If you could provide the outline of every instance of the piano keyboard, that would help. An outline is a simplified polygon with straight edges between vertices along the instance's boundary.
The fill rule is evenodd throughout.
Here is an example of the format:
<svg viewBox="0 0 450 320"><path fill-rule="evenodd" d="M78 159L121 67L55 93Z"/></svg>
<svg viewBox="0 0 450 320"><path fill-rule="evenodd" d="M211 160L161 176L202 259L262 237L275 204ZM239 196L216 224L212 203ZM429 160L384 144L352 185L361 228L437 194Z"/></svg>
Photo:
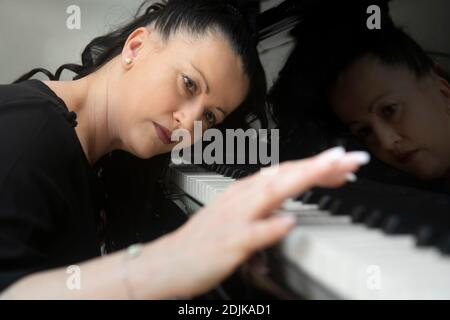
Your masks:
<svg viewBox="0 0 450 320"><path fill-rule="evenodd" d="M383 191L378 185L352 184L342 188L329 190L315 189L305 193L298 199L288 199L274 214L288 214L297 216L298 225L273 249L281 259L280 271L283 285L300 296L313 299L450 299L450 258L446 247L449 227L447 215L442 213L450 208L446 198L421 198L437 200L426 202L435 205L433 214L424 213L425 207L417 207L417 196L413 191L405 189L394 189ZM185 194L200 207L206 205L215 199L237 179L233 176L245 176L241 169L232 168L228 170L221 167L215 172L201 167L189 165L171 166L169 179L174 187L181 193ZM435 237L428 236L428 242L420 240L424 225L433 231L437 221L440 233L431 232ZM410 200L404 206L410 211L411 219L402 211L402 206L391 201L393 196L400 201ZM432 217L428 225L423 217ZM384 199L378 198L384 194Z"/></svg>

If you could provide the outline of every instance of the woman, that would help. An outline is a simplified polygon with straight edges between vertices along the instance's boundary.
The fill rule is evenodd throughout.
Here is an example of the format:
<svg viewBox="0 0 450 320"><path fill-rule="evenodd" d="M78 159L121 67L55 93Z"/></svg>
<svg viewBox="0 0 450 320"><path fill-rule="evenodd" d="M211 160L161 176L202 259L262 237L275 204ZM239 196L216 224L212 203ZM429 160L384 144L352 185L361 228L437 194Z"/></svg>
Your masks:
<svg viewBox="0 0 450 320"><path fill-rule="evenodd" d="M203 209L179 229L155 241L100 257L96 230L98 211L96 198L97 180L91 166L107 153L119 149L145 159L171 151L174 145L167 137L175 129L193 130L194 120L201 120L207 128L220 124L244 101L250 90L257 54L243 20L237 10L221 1L172 0L164 4L152 5L131 23L118 31L93 41L83 55L83 67L70 67L80 73L75 81L26 81L0 88L0 126L2 147L0 177L1 190L0 199L0 281L3 298L52 298L153 299L195 296L214 287L255 251L270 245L282 238L294 225L293 217L269 216L283 200L314 185L339 186L368 159L365 154L349 153L337 148L313 159L283 164L279 168L241 180L228 189L217 201ZM66 271L79 270L80 282L77 290L72 290ZM80 269L66 268L75 263Z"/></svg>
<svg viewBox="0 0 450 320"><path fill-rule="evenodd" d="M450 145L447 140L450 135L450 84L436 68L432 61L414 41L401 31L393 29L369 43L364 53L355 56L347 66L341 69L334 83L330 86L329 103L332 111L354 136L364 143L377 158L393 167L412 175L421 180L432 180L441 178L450 179Z"/></svg>
<svg viewBox="0 0 450 320"><path fill-rule="evenodd" d="M330 32L320 40L325 44L316 46L304 41L291 56L290 65L284 69L286 73L296 65L295 74L283 74L272 93L277 118L287 127L294 125L282 120L296 118L288 111L297 112L298 116L320 124L323 131L334 137L344 137L350 133L366 146L375 157L388 165L420 180L427 181L439 179L450 180L450 146L446 137L450 136L450 85L444 73L428 56L418 44L401 30L392 25L381 30L356 32L352 30L336 33ZM295 111L290 108L282 109L283 102L280 98L304 101L301 110ZM302 90L293 91L288 96L285 85L287 81L297 84Z"/></svg>

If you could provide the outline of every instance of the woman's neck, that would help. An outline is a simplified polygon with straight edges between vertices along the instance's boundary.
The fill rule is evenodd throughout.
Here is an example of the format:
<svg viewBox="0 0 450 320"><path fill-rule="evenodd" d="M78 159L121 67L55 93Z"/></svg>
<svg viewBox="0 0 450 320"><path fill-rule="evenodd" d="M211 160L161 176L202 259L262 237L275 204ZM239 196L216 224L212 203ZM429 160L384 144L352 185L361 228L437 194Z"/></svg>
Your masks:
<svg viewBox="0 0 450 320"><path fill-rule="evenodd" d="M111 82L107 80L113 78L108 76L108 73L112 71L110 66L107 65L96 72L81 79L74 81L44 81L65 103L69 110L77 113L77 120L78 124L75 130L87 159L91 165L95 164L102 156L116 149L120 148L120 144L115 133L114 127L110 122L111 118L109 114L111 106L108 100Z"/></svg>

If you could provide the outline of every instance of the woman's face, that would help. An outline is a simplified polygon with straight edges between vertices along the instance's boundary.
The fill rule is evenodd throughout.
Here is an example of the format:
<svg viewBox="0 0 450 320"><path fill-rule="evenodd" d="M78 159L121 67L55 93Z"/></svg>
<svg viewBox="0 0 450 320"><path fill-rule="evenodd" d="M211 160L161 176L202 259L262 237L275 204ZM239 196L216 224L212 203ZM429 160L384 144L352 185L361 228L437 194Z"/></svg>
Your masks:
<svg viewBox="0 0 450 320"><path fill-rule="evenodd" d="M339 77L330 95L330 103L333 110L341 121L347 125L353 134L366 144L368 148L377 158L394 167L425 180L438 178L449 174L450 162L450 90L448 82L434 74L419 79L404 66L392 66L386 65L371 57L367 56L360 59Z"/></svg>
<svg viewBox="0 0 450 320"><path fill-rule="evenodd" d="M202 121L202 128L205 130L221 122L241 104L245 98L249 87L249 81L244 71L241 59L232 49L228 41L217 32L212 32L196 37L180 31L165 42L158 33L144 28L139 28L129 38L121 56L121 64L122 72L114 99L117 103L115 107L115 119L119 136L124 149L141 158L149 158L155 155L170 152L177 142L170 142L170 134L177 129L189 130L193 138L194 121ZM131 65L125 62L126 58L132 58Z"/></svg>

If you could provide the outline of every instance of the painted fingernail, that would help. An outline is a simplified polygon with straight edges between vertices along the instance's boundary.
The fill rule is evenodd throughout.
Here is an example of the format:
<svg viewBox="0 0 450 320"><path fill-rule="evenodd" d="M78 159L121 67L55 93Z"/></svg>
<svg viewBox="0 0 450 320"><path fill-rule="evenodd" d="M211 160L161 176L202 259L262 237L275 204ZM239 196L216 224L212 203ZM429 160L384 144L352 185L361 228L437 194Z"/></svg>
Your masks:
<svg viewBox="0 0 450 320"><path fill-rule="evenodd" d="M355 151L353 152L348 152L346 156L352 160L357 162L357 163L361 165L365 165L369 163L370 161L370 155L368 152L362 151Z"/></svg>
<svg viewBox="0 0 450 320"><path fill-rule="evenodd" d="M348 173L346 176L346 180L349 182L356 182L357 180L357 176L353 173Z"/></svg>

